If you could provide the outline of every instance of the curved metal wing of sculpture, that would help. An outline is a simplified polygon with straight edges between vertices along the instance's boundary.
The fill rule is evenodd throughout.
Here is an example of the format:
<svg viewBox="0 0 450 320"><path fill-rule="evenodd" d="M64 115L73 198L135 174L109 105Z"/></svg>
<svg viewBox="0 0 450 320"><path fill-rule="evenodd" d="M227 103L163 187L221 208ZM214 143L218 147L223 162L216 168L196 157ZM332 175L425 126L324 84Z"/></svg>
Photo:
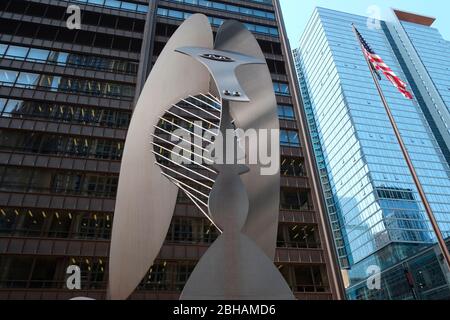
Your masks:
<svg viewBox="0 0 450 320"><path fill-rule="evenodd" d="M210 76L206 68L200 64L192 62L191 58L176 52L177 48L193 45L212 49L213 43L212 31L207 18L202 15L194 15L181 25L166 45L147 80L134 111L127 136L122 161L115 210L110 252L108 295L110 299L126 299L135 289L149 269L160 250L167 233L174 210L178 188L162 175L150 143L150 137L154 130L153 126L165 112L167 107L190 95L196 95L201 92L209 92Z"/></svg>
<svg viewBox="0 0 450 320"><path fill-rule="evenodd" d="M171 151L161 143L161 133L171 134L160 126L167 112L181 119L174 110L183 110L183 104L190 104L204 113L210 113L213 118L219 118L214 109L220 108L221 103L214 95L226 99L236 127L243 129L279 129L278 120L271 77L262 52L254 36L241 24L233 21L225 22L218 31L214 50L212 32L207 18L196 13L182 24L168 42L153 68L136 106L128 133L122 161L111 242L108 295L112 299L126 299L137 286L153 263L165 239L174 210L178 189L183 190L194 203L207 215L200 207L208 202L197 201L193 189L173 178L163 161L170 161L164 154ZM249 213L243 231L267 256L269 261L273 261L275 251L278 220L280 179L278 171L271 175L262 175L260 170L265 164L249 165L250 172L242 177L249 200ZM231 78L218 76L224 70L213 61L220 56L220 51L244 61L233 70L238 81L226 82ZM206 199L217 174L209 175L201 193ZM279 161L278 137L271 147L272 157ZM186 168L183 176L195 182L191 170ZM249 145L245 151L247 155L252 151L256 146ZM165 152L157 155L155 147ZM217 121L212 121L211 126L217 125ZM228 85L232 90L224 90ZM172 126L179 126L173 121ZM234 95L238 90L240 95Z"/></svg>
<svg viewBox="0 0 450 320"><path fill-rule="evenodd" d="M279 162L276 167L278 172L267 175L262 175L260 169L264 166L260 162L255 165L248 165L251 171L242 178L248 194L250 205L247 221L243 229L243 233L253 240L265 253L273 261L275 253L279 211L280 187ZM279 132L279 122L277 112L277 104L270 73L266 64L262 65L250 64L239 67L236 71L236 75L250 101L243 105L237 102L230 101L230 112L236 127L245 130L253 128L260 132L262 128L269 130L276 129L272 133ZM215 49L220 50L237 52L258 58L265 61L264 55L257 41L253 35L243 24L232 21L226 21L219 29L215 41ZM267 148L272 152L272 159L280 160L279 136L272 136L274 144ZM260 151L256 149L261 146L248 144L253 150L245 150L246 155L253 154Z"/></svg>

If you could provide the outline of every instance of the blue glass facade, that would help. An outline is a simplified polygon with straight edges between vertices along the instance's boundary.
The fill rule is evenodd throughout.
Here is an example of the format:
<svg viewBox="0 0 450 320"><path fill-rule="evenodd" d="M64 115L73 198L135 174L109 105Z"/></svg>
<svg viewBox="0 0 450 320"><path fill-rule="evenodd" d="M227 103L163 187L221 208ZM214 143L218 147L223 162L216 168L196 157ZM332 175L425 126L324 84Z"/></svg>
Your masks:
<svg viewBox="0 0 450 320"><path fill-rule="evenodd" d="M336 247L336 251L341 267L348 267L349 263L345 246L344 235L342 232L342 222L339 205L337 206L335 198L331 189L330 179L327 170L317 127L315 120L308 89L301 66L300 51L296 49L293 52L302 98L311 138L323 192L326 200L325 202L332 232Z"/></svg>
<svg viewBox="0 0 450 320"><path fill-rule="evenodd" d="M438 30L429 26L399 20L393 21L391 29L392 39L396 44L404 62L404 66L410 78L414 83L413 87L419 103L444 154L448 163L450 164L450 62L448 59L450 52L450 47L448 42L444 40Z"/></svg>
<svg viewBox="0 0 450 320"><path fill-rule="evenodd" d="M299 48L294 53L306 112L308 119L335 241L342 268L348 269L350 284L347 292L350 298L371 298L366 294L354 294L358 287L368 276L366 267L377 264L384 272L436 241L416 188L393 131L352 28L353 22L370 45L401 78L407 80L402 62L393 46L385 23L381 21L382 29L371 29L367 28L367 18L321 8L316 8L300 40ZM418 102L406 100L389 81L382 79L381 85L437 220L445 237L450 237L450 172L442 152ZM382 298L403 298L400 294L384 291ZM389 277L385 274L383 281L389 281Z"/></svg>
<svg viewBox="0 0 450 320"><path fill-rule="evenodd" d="M438 30L433 28L413 23L402 21L401 24L415 48L421 59L421 61L427 70L448 110L450 110L450 62L448 58L450 52L450 48L448 42L444 40Z"/></svg>

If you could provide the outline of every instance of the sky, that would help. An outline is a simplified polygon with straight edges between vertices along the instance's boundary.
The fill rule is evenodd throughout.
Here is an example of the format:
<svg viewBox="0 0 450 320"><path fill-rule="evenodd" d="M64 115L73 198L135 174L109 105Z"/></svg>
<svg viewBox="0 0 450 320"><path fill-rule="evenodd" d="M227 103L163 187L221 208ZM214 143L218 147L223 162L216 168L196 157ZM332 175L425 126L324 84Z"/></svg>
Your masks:
<svg viewBox="0 0 450 320"><path fill-rule="evenodd" d="M435 17L436 21L432 26L437 28L446 40L450 41L450 0L280 0L290 43L292 48L296 48L301 35L315 7L322 7L346 12L365 16L369 16L373 9L373 5L379 8L380 15L382 19L387 16L390 8L394 8L424 15Z"/></svg>

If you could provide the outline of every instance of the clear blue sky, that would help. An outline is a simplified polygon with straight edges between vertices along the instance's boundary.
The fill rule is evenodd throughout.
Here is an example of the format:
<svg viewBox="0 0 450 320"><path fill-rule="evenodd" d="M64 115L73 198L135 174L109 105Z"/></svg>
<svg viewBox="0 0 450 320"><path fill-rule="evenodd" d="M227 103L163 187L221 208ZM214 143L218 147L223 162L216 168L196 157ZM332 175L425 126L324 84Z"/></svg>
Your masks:
<svg viewBox="0 0 450 320"><path fill-rule="evenodd" d="M394 8L402 10L425 15L435 17L436 21L432 26L438 29L446 40L450 41L450 0L280 0L282 6L283 14L292 49L296 47L303 31L315 7L323 7L365 16L369 16L368 9L372 6L379 6L382 19L387 16L387 13L390 8Z"/></svg>

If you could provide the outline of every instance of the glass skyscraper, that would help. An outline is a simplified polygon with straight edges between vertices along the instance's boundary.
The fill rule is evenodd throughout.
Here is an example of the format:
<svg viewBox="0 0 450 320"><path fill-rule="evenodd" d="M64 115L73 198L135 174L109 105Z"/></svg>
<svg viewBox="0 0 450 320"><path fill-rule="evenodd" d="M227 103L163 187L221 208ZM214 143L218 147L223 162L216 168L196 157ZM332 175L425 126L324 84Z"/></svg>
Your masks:
<svg viewBox="0 0 450 320"><path fill-rule="evenodd" d="M444 41L437 30L430 28L433 19L394 10L392 19L375 24L368 23L368 18L321 8L316 8L300 40L299 47L294 52L301 91L326 203L341 267L349 279L347 294L350 299L425 299L450 297L448 272L434 246L436 239L414 183L387 116L358 42L352 30L353 22L368 43L393 71L408 83L416 98L413 102L405 99L390 82L383 78L381 85L444 237L450 237L450 172L447 159L446 121L449 108L449 95L450 69L444 56L448 56L448 42ZM381 268L381 288L373 290L366 285L371 265Z"/></svg>
<svg viewBox="0 0 450 320"><path fill-rule="evenodd" d="M450 62L448 58L450 53L449 41L445 41L437 29L430 27L434 20L433 18L414 16L409 18L394 10L395 15L393 19L395 23L388 24L389 29L392 37L398 47L398 52L402 57L402 62L407 69L407 75L414 88L417 99L431 127L448 163L450 163Z"/></svg>

